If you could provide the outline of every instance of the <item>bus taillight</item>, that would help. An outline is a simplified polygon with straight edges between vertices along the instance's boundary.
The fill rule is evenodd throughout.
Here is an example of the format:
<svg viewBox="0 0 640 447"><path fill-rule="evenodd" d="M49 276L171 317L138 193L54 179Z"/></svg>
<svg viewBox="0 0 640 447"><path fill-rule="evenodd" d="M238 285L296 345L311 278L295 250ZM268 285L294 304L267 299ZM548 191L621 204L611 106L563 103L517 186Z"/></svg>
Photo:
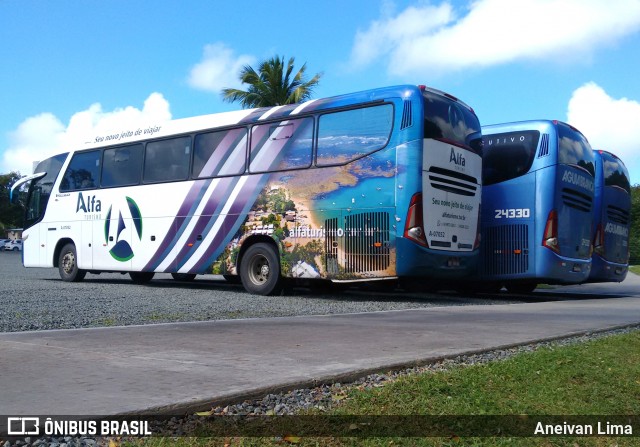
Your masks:
<svg viewBox="0 0 640 447"><path fill-rule="evenodd" d="M425 235L423 224L423 218L422 193L416 193L412 197L407 215L406 224L405 226L404 237L409 239L421 245L428 247L428 244Z"/></svg>
<svg viewBox="0 0 640 447"><path fill-rule="evenodd" d="M559 254L560 253L560 249L558 241L558 227L557 214L555 210L551 210L549 214L545 227L542 245L546 247Z"/></svg>
<svg viewBox="0 0 640 447"><path fill-rule="evenodd" d="M604 234L603 229L601 224L598 224L593 243L593 249L595 253L601 256L604 256Z"/></svg>

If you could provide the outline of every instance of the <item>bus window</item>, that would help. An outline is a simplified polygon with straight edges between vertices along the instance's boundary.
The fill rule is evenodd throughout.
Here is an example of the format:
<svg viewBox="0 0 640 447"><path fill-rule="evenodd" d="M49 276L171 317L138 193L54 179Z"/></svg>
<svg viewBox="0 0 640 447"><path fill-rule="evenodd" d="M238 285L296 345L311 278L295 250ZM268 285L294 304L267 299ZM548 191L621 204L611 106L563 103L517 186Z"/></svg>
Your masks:
<svg viewBox="0 0 640 447"><path fill-rule="evenodd" d="M246 128L242 128L223 131L205 133L196 135L194 147L194 159L192 173L193 178L201 178L242 174L245 169L245 156L247 137L247 132Z"/></svg>
<svg viewBox="0 0 640 447"><path fill-rule="evenodd" d="M423 93L425 105L425 121L424 138L442 140L447 140L459 146L468 147L480 154L481 147L480 132L480 124L478 118L470 111L453 101L427 90Z"/></svg>
<svg viewBox="0 0 640 447"><path fill-rule="evenodd" d="M630 194L631 190L630 182L628 177L628 173L625 166L617 159L612 157L610 160L604 160L603 156L604 185L609 186L618 187Z"/></svg>
<svg viewBox="0 0 640 447"><path fill-rule="evenodd" d="M110 187L136 185L140 182L140 177L142 169L143 149L142 144L132 145L104 150L102 171L101 184L102 187Z"/></svg>
<svg viewBox="0 0 640 447"><path fill-rule="evenodd" d="M65 173L60 186L60 191L63 192L79 190L94 189L99 187L100 175L100 169L101 151L91 151L89 152L81 152L74 155Z"/></svg>
<svg viewBox="0 0 640 447"><path fill-rule="evenodd" d="M143 178L145 183L151 183L183 180L187 179L189 170L190 152L191 141L190 137L181 137L177 138L148 143L146 147Z"/></svg>
<svg viewBox="0 0 640 447"><path fill-rule="evenodd" d="M509 180L526 174L532 166L535 156L540 136L539 131L521 131L519 132L500 133L483 137L483 185L487 186Z"/></svg>
<svg viewBox="0 0 640 447"><path fill-rule="evenodd" d="M594 156L589 144L579 131L574 130L564 123L557 123L559 149L558 156L558 162L562 164L567 164L577 166L582 168L589 172L591 176L595 176L595 161Z"/></svg>
<svg viewBox="0 0 640 447"><path fill-rule="evenodd" d="M317 166L327 166L347 163L384 147L388 143L393 123L393 107L390 103L385 105L344 111L322 115L319 121L319 126L317 152Z"/></svg>
<svg viewBox="0 0 640 447"><path fill-rule="evenodd" d="M251 173L260 172L307 168L311 165L313 130L313 118L305 118L253 126L251 133L251 154L250 169Z"/></svg>

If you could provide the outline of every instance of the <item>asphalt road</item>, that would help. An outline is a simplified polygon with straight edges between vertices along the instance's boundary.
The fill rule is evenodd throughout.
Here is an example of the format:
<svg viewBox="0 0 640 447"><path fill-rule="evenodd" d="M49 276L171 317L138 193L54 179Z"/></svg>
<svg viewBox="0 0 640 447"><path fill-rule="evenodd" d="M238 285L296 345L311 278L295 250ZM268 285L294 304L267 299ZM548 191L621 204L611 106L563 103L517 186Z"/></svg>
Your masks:
<svg viewBox="0 0 640 447"><path fill-rule="evenodd" d="M640 323L640 277L630 275L623 284L588 285L535 293L514 303L470 306L435 305L419 308L416 304L428 300L426 296L408 298L398 294L385 294L381 301L388 303L400 302L414 308L389 311L344 313L337 315L312 315L78 329L0 333L0 403L5 414L101 415L148 411L179 412L208 407L213 404L284 389L310 386L319 382L356 377L370 372L424 363L445 357ZM231 303L245 294L233 286L209 284L205 286L175 285L161 279L156 286L137 288L135 293L157 301L164 292L178 301L184 296L197 295L203 300L220 292ZM95 302L124 295L134 286L117 277L90 281L70 290L81 297L93 292ZM21 278L22 287L40 290L40 298L53 299L69 287L44 270L33 279ZM293 298L306 301L368 302L377 300L369 294L349 291L346 298L303 295ZM455 296L445 296L442 301L466 299ZM2 294L3 306L12 298Z"/></svg>

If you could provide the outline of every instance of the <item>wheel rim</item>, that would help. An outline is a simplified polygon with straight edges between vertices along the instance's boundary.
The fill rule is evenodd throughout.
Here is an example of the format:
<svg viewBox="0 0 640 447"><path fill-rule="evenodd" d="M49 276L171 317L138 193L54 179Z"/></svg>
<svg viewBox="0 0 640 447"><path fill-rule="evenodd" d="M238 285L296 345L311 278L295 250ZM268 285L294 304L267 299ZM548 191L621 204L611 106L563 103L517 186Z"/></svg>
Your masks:
<svg viewBox="0 0 640 447"><path fill-rule="evenodd" d="M75 267L75 257L73 253L71 252L66 252L62 259L62 267L65 273L70 275L73 271Z"/></svg>
<svg viewBox="0 0 640 447"><path fill-rule="evenodd" d="M261 285L267 282L269 278L270 272L270 266L268 261L266 257L260 254L257 254L251 258L249 266L249 278L251 282L257 285Z"/></svg>

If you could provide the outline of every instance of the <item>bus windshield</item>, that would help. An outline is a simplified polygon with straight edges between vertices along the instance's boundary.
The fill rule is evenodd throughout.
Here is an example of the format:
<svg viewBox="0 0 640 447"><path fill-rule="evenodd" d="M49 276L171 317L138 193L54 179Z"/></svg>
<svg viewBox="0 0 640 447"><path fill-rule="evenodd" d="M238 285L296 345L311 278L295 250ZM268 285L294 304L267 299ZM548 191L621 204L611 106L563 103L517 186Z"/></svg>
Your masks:
<svg viewBox="0 0 640 447"><path fill-rule="evenodd" d="M624 190L629 194L631 193L631 189L628 171L622 162L616 157L606 153L602 153L604 180L604 186L617 187Z"/></svg>
<svg viewBox="0 0 640 447"><path fill-rule="evenodd" d="M29 188L25 217L24 228L28 228L40 220L43 216L46 209L53 186L63 164L67 157L68 153L63 153L40 162L34 171L35 173L46 172L46 175L38 179L33 180Z"/></svg>
<svg viewBox="0 0 640 447"><path fill-rule="evenodd" d="M595 159L591 148L587 140L583 135L566 124L558 122L557 126L559 151L558 152L558 163L577 166L589 172L591 176L595 176Z"/></svg>
<svg viewBox="0 0 640 447"><path fill-rule="evenodd" d="M474 113L465 106L445 97L430 91L426 90L423 94L425 106L425 122L424 137L440 140L445 140L458 146L470 149L478 154L482 153L481 150L482 141L480 137L481 127L478 119Z"/></svg>
<svg viewBox="0 0 640 447"><path fill-rule="evenodd" d="M540 136L540 132L532 130L502 133L482 137L483 138L483 184L488 186L494 184L506 181L523 175L529 172L534 160Z"/></svg>

